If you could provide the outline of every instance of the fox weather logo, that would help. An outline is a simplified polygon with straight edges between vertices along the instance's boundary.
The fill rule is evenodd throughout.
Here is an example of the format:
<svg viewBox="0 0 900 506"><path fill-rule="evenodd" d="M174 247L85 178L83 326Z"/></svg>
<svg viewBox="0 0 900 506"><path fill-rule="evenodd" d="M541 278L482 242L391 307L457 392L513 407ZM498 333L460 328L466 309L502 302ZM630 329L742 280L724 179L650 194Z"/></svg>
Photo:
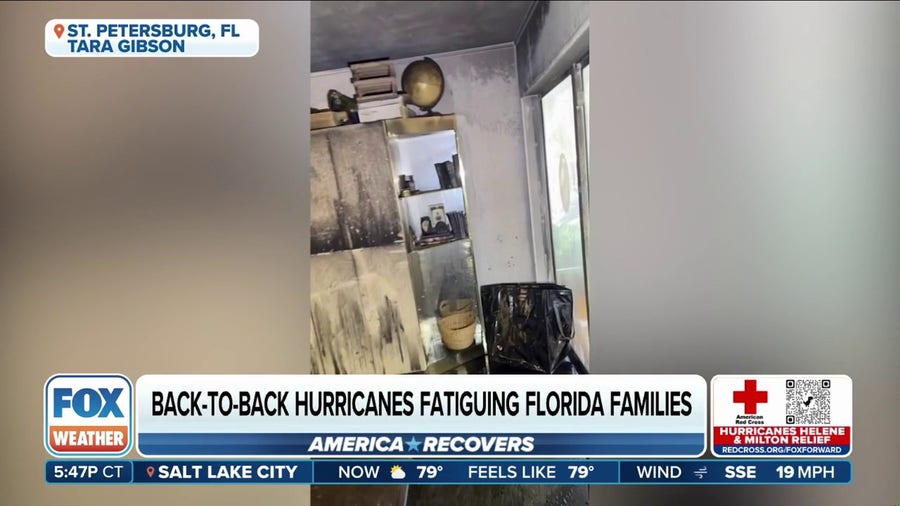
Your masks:
<svg viewBox="0 0 900 506"><path fill-rule="evenodd" d="M120 374L57 374L47 380L44 391L44 427L45 447L51 455L59 457L72 456L124 456L132 449L132 385L129 379Z"/></svg>

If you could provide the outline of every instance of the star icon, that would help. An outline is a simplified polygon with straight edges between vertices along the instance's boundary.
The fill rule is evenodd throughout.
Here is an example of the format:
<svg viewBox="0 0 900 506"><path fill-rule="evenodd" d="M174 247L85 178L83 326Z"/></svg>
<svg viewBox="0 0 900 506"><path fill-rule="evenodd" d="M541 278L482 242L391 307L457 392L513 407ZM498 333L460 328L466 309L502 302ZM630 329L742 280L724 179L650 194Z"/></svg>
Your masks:
<svg viewBox="0 0 900 506"><path fill-rule="evenodd" d="M413 451L419 451L419 448L422 443L422 442L416 440L414 436L412 438L405 443L408 447L408 451L412 452Z"/></svg>

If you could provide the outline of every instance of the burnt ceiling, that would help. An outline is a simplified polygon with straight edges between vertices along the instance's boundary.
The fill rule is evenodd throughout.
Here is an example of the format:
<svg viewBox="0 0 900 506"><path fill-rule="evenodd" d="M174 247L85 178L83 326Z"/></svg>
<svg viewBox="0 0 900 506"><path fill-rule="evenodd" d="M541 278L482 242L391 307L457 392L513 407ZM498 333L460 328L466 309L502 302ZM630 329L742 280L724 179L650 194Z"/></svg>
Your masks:
<svg viewBox="0 0 900 506"><path fill-rule="evenodd" d="M486 46L514 41L535 1L379 1L341 2L313 1L311 7L311 72L345 67L348 62L384 57L398 59Z"/></svg>

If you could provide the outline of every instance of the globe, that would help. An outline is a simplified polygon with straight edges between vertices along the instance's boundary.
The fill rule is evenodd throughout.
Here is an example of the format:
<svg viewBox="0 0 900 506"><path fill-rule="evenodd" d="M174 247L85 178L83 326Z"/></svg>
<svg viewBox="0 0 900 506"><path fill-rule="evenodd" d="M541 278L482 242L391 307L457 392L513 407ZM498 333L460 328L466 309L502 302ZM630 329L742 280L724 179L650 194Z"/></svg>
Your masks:
<svg viewBox="0 0 900 506"><path fill-rule="evenodd" d="M427 112L436 106L442 96L444 88L444 76L438 64L428 57L411 63L405 69L401 78L401 84L403 91L407 96L407 102L412 104Z"/></svg>

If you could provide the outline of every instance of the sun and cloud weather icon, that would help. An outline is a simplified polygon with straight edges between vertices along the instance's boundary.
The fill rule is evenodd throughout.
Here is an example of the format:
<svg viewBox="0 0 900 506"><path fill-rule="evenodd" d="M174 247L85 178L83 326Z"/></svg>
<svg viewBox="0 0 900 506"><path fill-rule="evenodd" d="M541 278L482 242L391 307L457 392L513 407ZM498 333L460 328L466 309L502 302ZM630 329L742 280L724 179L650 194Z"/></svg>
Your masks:
<svg viewBox="0 0 900 506"><path fill-rule="evenodd" d="M397 480L401 480L405 478L406 474L400 465L396 465L390 468L390 474L391 478Z"/></svg>

